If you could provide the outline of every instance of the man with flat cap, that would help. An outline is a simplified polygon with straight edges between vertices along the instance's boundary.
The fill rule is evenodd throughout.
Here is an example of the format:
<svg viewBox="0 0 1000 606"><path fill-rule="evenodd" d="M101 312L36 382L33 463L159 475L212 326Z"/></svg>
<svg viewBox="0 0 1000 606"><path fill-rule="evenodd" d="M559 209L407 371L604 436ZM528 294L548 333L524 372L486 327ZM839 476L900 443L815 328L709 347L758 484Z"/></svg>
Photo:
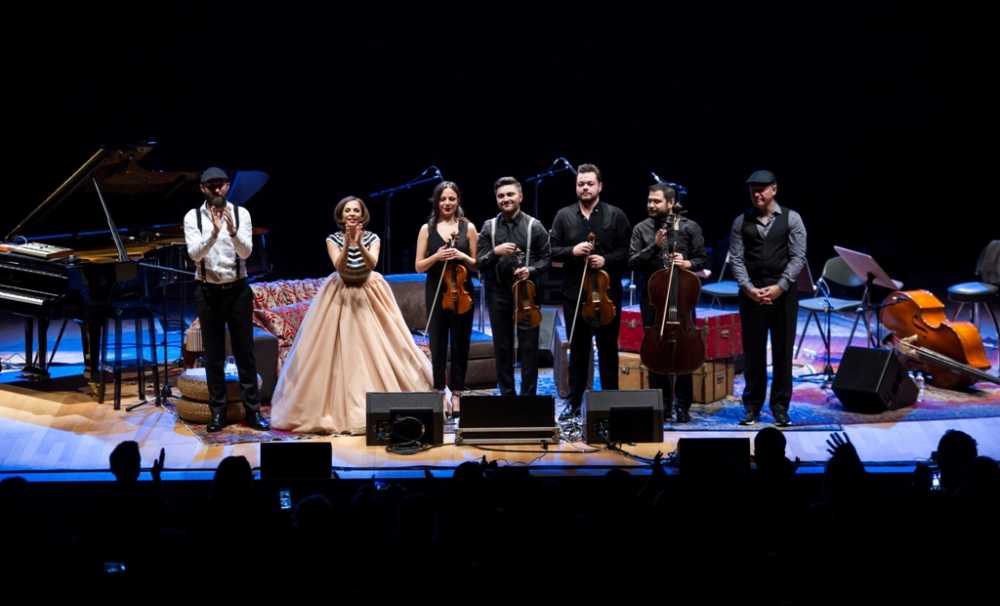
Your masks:
<svg viewBox="0 0 1000 606"><path fill-rule="evenodd" d="M745 413L740 425L752 425L758 421L767 389L767 339L770 332L773 369L770 400L770 407L777 427L790 426L789 410L792 394L792 359L797 320L796 280L806 261L806 230L800 215L793 210L777 205L776 196L778 187L775 175L768 170L757 170L747 180L752 207L734 220L732 228L729 253L734 275L740 287L739 303L745 364L745 386L742 396Z"/></svg>
<svg viewBox="0 0 1000 606"><path fill-rule="evenodd" d="M207 431L220 432L226 423L225 415L227 402L224 369L226 353L226 330L228 326L233 355L236 361L247 424L256 430L269 430L269 422L261 415L256 365L253 346L252 312L253 294L247 283L246 260L252 252L252 225L249 211L226 200L230 185L226 172L215 166L202 172L200 189L207 199L200 207L190 210L184 218L185 237L188 254L196 265L195 298L206 357L205 366L211 416Z"/></svg>

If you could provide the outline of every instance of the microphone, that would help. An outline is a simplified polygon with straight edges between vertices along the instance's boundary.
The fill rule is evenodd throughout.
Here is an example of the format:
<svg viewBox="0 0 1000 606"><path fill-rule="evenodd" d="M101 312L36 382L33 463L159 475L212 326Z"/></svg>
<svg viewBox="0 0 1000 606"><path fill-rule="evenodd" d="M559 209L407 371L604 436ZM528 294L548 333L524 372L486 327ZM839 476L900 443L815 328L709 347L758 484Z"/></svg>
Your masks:
<svg viewBox="0 0 1000 606"><path fill-rule="evenodd" d="M444 180L441 170L435 165L431 165L424 170L422 174L425 175L429 175L442 181Z"/></svg>
<svg viewBox="0 0 1000 606"><path fill-rule="evenodd" d="M555 163L560 164L566 169L570 171L575 175L577 174L577 171L573 165L564 157L558 157Z"/></svg>

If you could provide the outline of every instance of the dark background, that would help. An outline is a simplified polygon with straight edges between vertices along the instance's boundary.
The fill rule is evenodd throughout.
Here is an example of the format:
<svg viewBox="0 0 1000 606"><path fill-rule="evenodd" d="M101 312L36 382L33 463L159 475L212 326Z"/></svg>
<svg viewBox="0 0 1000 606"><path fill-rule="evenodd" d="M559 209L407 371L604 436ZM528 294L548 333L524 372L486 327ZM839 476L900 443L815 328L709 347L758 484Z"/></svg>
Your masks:
<svg viewBox="0 0 1000 606"><path fill-rule="evenodd" d="M971 278L976 258L987 242L999 234L992 192L996 136L995 50L984 15L901 2L838 3L815 9L794 4L738 5L671 3L670 7L488 4L449 7L341 6L132 3L65 8L50 5L14 10L6 20L7 189L1 226L5 233L103 143L158 140L147 166L168 170L200 170L208 165L268 171L273 180L248 204L256 225L271 227L277 275L292 277L329 273L323 238L334 228L330 213L338 198L398 185L433 163L463 188L465 210L478 226L496 212L491 182L507 173L522 179L545 169L557 156L600 165L605 176L604 200L623 207L634 222L643 218L650 170L688 186L690 216L703 226L708 241L721 251L732 220L749 203L744 180L756 168L769 168L779 175L779 201L801 212L809 232L809 262L816 277L835 243L869 252L909 288L936 287ZM428 211L429 185L396 196L392 209L392 271L412 271L416 231ZM192 197L161 203L145 200L115 201L118 220L178 221L199 199ZM44 233L61 222L100 224L96 200L81 196L28 233ZM563 173L544 182L540 218L549 226L557 208L574 200L571 174ZM372 229L382 235L383 205L371 200ZM526 186L525 209L533 213L534 190Z"/></svg>

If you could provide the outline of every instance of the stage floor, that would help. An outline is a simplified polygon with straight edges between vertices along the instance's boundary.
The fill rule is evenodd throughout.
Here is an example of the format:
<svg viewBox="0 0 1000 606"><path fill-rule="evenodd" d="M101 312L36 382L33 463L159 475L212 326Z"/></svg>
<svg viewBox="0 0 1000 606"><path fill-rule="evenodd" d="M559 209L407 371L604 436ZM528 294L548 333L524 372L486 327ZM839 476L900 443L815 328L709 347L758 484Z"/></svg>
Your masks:
<svg viewBox="0 0 1000 606"><path fill-rule="evenodd" d="M135 388L126 392L122 411L114 411L111 403L99 404L92 398L80 374L79 351L65 343L57 357L53 380L44 384L19 381L15 371L0 372L0 477L17 474L87 479L111 479L109 474L98 473L108 468L108 454L122 440L135 440L140 444L144 466L149 466L162 448L166 450L166 467L177 472L166 477L193 478L214 469L225 456L245 455L254 467L259 466L259 441L211 444L175 416L173 408L147 405L126 413L124 404L136 402ZM658 450L670 454L680 438L751 437L767 423L748 430L699 425L698 417L707 415L708 407L694 405L695 423L683 426L669 425L662 443L623 446L635 458L598 446L566 441L543 449L540 445L454 446L452 433L446 435L446 444L415 455L392 455L383 447L366 447L364 436L316 436L302 439L330 441L333 447L332 466L342 475L378 475L422 472L425 468L444 473L463 462L486 457L506 465L528 465L540 473L579 474L601 473L609 467L627 467L639 472ZM849 436L867 465L888 469L903 468L927 459L946 429L960 429L978 440L980 454L1000 460L1000 415L969 418L946 418L832 425L802 425L785 432L788 442L787 456L803 460L803 470L816 469L827 459L826 440L832 430L842 430ZM0 355L9 356L19 351L22 332L19 323L7 320L0 328ZM800 371L816 363L816 351L803 353ZM849 323L836 323L834 337L850 327ZM792 415L795 420L796 404L793 400ZM996 359L996 350L990 350L991 359Z"/></svg>

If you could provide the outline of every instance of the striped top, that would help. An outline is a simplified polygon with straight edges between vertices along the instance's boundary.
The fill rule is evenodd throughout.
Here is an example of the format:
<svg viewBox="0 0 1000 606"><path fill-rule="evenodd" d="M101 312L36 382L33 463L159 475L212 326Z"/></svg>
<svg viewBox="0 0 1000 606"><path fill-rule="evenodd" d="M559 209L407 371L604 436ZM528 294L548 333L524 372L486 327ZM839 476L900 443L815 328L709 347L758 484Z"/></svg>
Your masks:
<svg viewBox="0 0 1000 606"><path fill-rule="evenodd" d="M356 285L363 284L367 279L371 271L365 263L361 250L357 246L353 245L347 248L347 258L345 270L339 273L345 284ZM379 241L379 237L374 232L365 231L362 237L362 245L369 250L375 242ZM336 232L327 238L343 250L344 248L345 236L344 232Z"/></svg>

